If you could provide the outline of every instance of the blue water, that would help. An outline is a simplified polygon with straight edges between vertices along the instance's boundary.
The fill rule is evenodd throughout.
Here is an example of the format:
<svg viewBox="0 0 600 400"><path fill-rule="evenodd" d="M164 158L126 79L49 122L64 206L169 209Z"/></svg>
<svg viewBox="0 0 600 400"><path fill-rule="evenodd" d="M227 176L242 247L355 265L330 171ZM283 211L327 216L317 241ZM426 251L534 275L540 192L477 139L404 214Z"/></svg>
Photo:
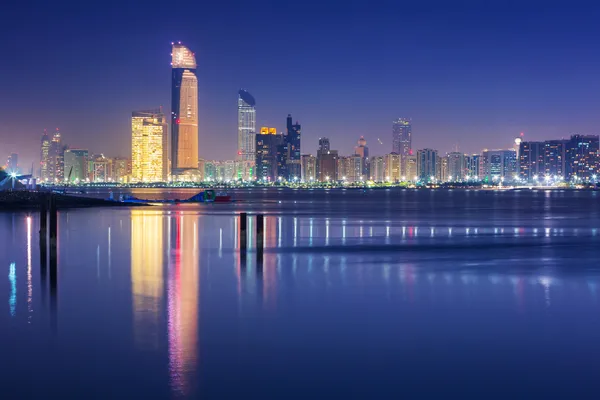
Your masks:
<svg viewBox="0 0 600 400"><path fill-rule="evenodd" d="M0 213L0 301L1 398L196 398L211 399L252 398L273 399L292 398L529 399L533 398L596 399L600 385L600 307L598 290L600 283L600 197L594 192L525 191L517 192L377 190L283 191L257 189L232 193L239 203L61 211L59 218L58 273L56 281L40 269L39 215ZM262 262L256 260L254 216L249 222L251 248L245 259L240 256L238 212L265 212L265 249ZM145 191L134 194L164 198L184 198L190 192Z"/></svg>

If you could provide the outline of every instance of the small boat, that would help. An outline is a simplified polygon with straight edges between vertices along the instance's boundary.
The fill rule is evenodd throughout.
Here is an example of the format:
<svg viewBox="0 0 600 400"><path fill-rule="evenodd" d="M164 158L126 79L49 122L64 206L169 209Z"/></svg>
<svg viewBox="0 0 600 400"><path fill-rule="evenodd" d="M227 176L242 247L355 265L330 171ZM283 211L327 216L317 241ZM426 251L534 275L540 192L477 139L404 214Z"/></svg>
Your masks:
<svg viewBox="0 0 600 400"><path fill-rule="evenodd" d="M230 196L225 193L216 193L214 190L210 189L201 192L187 199L163 200L153 200L141 199L131 196L120 196L119 201L127 203L154 203L169 204L192 203L210 203L214 202L221 203L225 203L232 202L231 196Z"/></svg>

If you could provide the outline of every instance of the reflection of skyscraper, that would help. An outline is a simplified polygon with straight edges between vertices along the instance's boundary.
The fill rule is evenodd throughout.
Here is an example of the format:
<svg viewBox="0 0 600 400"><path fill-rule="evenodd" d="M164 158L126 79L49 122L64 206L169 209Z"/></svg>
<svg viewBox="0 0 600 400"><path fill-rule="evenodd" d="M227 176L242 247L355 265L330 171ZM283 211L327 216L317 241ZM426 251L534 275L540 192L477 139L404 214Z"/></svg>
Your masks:
<svg viewBox="0 0 600 400"><path fill-rule="evenodd" d="M199 284L197 230L197 217L192 214L185 215L181 214L169 219L172 234L171 242L173 247L174 263L170 263L168 294L168 310L169 364L171 380L171 385L178 395L189 395L193 390L194 379L198 354L198 318Z"/></svg>
<svg viewBox="0 0 600 400"><path fill-rule="evenodd" d="M412 129L411 120L407 118L399 118L393 122L393 136L392 140L393 144L393 148L392 151L402 156L412 155Z"/></svg>
<svg viewBox="0 0 600 400"><path fill-rule="evenodd" d="M132 303L134 326L134 339L137 347L155 349L159 347L159 342L161 321L161 309L163 290L163 217L161 212L131 209L131 269Z"/></svg>
<svg viewBox="0 0 600 400"><path fill-rule="evenodd" d="M43 180L49 180L48 170L49 162L50 139L45 129L41 141L40 167L40 178Z"/></svg>
<svg viewBox="0 0 600 400"><path fill-rule="evenodd" d="M255 99L250 93L243 89L238 92L238 158L243 161L255 161L255 145L256 123L256 118Z"/></svg>
<svg viewBox="0 0 600 400"><path fill-rule="evenodd" d="M158 182L167 180L168 168L168 161L167 150L168 146L167 137L167 128L165 119L160 109L155 110L132 112L132 179L137 182Z"/></svg>
<svg viewBox="0 0 600 400"><path fill-rule="evenodd" d="M198 83L196 73L196 62L195 55L186 47L179 43L172 46L172 106L171 123L172 145L172 175L183 175L187 170L198 170Z"/></svg>

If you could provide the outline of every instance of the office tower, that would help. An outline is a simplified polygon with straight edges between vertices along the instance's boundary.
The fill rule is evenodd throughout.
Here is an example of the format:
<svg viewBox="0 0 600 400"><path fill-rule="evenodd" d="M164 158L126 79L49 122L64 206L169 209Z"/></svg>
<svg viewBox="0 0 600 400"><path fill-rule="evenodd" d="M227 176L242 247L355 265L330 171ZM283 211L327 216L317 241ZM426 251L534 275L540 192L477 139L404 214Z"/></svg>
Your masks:
<svg viewBox="0 0 600 400"><path fill-rule="evenodd" d="M281 137L282 139L276 150L277 158L277 172L276 176L280 179L278 180L288 181L289 175L288 168L289 148L289 144L286 139L287 139L287 135L282 134Z"/></svg>
<svg viewBox="0 0 600 400"><path fill-rule="evenodd" d="M513 148L509 150L484 150L482 154L482 180L491 183L495 181L506 180L513 180L517 172L517 168L516 153Z"/></svg>
<svg viewBox="0 0 600 400"><path fill-rule="evenodd" d="M64 158L63 154L64 148L62 143L61 134L58 127L52 137L52 138L48 152L48 162L46 171L48 176L48 181L56 183L64 181Z"/></svg>
<svg viewBox="0 0 600 400"><path fill-rule="evenodd" d="M514 147L513 147L515 151L517 160L520 160L520 146L523 141L523 133L521 133L521 136L515 138L514 143Z"/></svg>
<svg viewBox="0 0 600 400"><path fill-rule="evenodd" d="M359 139L355 148L355 155L359 155L363 161L363 169L362 173L365 177L369 177L369 168L370 164L369 153L369 149L366 145L367 143L363 135Z"/></svg>
<svg viewBox="0 0 600 400"><path fill-rule="evenodd" d="M436 180L440 182L447 182L449 179L448 161L448 157L446 156L441 156L437 155L436 162Z"/></svg>
<svg viewBox="0 0 600 400"><path fill-rule="evenodd" d="M64 158L65 180L70 183L77 183L86 181L88 177L88 151L81 149L68 149L64 151Z"/></svg>
<svg viewBox="0 0 600 400"><path fill-rule="evenodd" d="M385 168L385 181L390 182L400 182L402 174L401 167L401 156L398 154L393 152L384 156L385 160L384 162Z"/></svg>
<svg viewBox="0 0 600 400"><path fill-rule="evenodd" d="M112 159L106 157L102 154L98 155L95 155L90 158L88 169L88 176L91 182L103 183L106 182L112 182L113 173L112 168L113 166Z"/></svg>
<svg viewBox="0 0 600 400"><path fill-rule="evenodd" d="M370 180L377 182L384 182L386 177L385 170L385 157L381 156L377 156L370 159Z"/></svg>
<svg viewBox="0 0 600 400"><path fill-rule="evenodd" d="M301 173L301 125L297 122L293 123L291 114L289 114L286 121L287 133L284 139L287 145L287 158L286 162L287 166L287 180L291 181L300 179Z"/></svg>
<svg viewBox="0 0 600 400"><path fill-rule="evenodd" d="M121 182L123 183L128 182L132 171L132 163L130 159L126 158L117 157L113 159L113 178L112 176L114 182ZM163 152L167 159L167 167L168 165L168 154L166 151L167 147L163 147ZM168 173L166 177L168 179ZM165 121L166 124L166 118Z"/></svg>
<svg viewBox="0 0 600 400"><path fill-rule="evenodd" d="M522 141L520 144L519 153L519 172L518 174L520 179L526 182L533 182L535 177L539 177L543 175L545 171L544 159L545 149L545 143L543 142Z"/></svg>
<svg viewBox="0 0 600 400"><path fill-rule="evenodd" d="M49 161L50 151L50 139L48 135L46 130L44 130L41 141L40 166L40 177L42 181L46 181L50 180L48 171L49 165L50 159Z"/></svg>
<svg viewBox="0 0 600 400"><path fill-rule="evenodd" d="M262 127L259 133L255 135L256 145L255 144L256 154L255 167L257 180L261 182L274 182L277 178L277 153L279 148L283 141L283 135L277 133L275 128Z"/></svg>
<svg viewBox="0 0 600 400"><path fill-rule="evenodd" d="M472 180L478 180L480 175L480 166L481 156L477 154L469 155L465 155L465 178Z"/></svg>
<svg viewBox="0 0 600 400"><path fill-rule="evenodd" d="M216 179L216 170L215 161L205 161L204 166L204 180L207 181L215 181Z"/></svg>
<svg viewBox="0 0 600 400"><path fill-rule="evenodd" d="M419 179L424 182L429 182L435 180L438 175L437 172L438 167L437 158L437 151L432 149L417 150L417 175Z"/></svg>
<svg viewBox="0 0 600 400"><path fill-rule="evenodd" d="M319 139L319 144L318 151L329 151L330 149L330 142L329 138L324 137Z"/></svg>
<svg viewBox="0 0 600 400"><path fill-rule="evenodd" d="M403 180L410 181L414 180L418 180L417 157L416 155L411 155L407 156L401 157L402 165L402 170Z"/></svg>
<svg viewBox="0 0 600 400"><path fill-rule="evenodd" d="M196 62L195 55L186 47L180 43L172 45L172 80L171 147L171 174L179 180L191 180L190 174L197 172L198 166L198 85L196 74Z"/></svg>
<svg viewBox="0 0 600 400"><path fill-rule="evenodd" d="M8 158L6 168L7 166L7 172L10 173L18 174L19 173L18 160L18 154L12 152Z"/></svg>
<svg viewBox="0 0 600 400"><path fill-rule="evenodd" d="M326 151L320 151L317 161L318 165L319 175L319 181L324 182L331 182L339 180L338 167L338 150L328 150Z"/></svg>
<svg viewBox="0 0 600 400"><path fill-rule="evenodd" d="M302 182L314 182L316 179L316 162L317 160L315 156L311 155L301 155L302 164L301 173L301 178Z"/></svg>
<svg viewBox="0 0 600 400"><path fill-rule="evenodd" d="M338 169L337 173L338 177L338 180L342 180L349 183L360 182L365 180L364 171L364 161L362 157L358 155L351 155L353 156L342 157L338 157Z"/></svg>
<svg viewBox="0 0 600 400"><path fill-rule="evenodd" d="M593 135L572 135L565 148L566 158L566 177L570 180L583 181L588 180L594 175L598 174L599 160L599 136Z"/></svg>
<svg viewBox="0 0 600 400"><path fill-rule="evenodd" d="M448 180L457 182L459 181L463 181L468 173L466 166L466 160L464 154L459 152L452 152L447 155L448 171Z"/></svg>
<svg viewBox="0 0 600 400"><path fill-rule="evenodd" d="M256 103L254 98L248 91L241 89L238 93L238 160L255 162L256 128L256 111L255 107Z"/></svg>
<svg viewBox="0 0 600 400"><path fill-rule="evenodd" d="M392 152L396 153L402 156L412 155L412 129L411 120L408 118L399 118L393 122L392 133L392 143L393 145Z"/></svg>
<svg viewBox="0 0 600 400"><path fill-rule="evenodd" d="M236 172L233 180L248 181L253 180L254 176L255 163L255 159L251 160L236 160ZM256 136L254 133L254 142L256 142ZM256 143L254 143L253 148L255 148Z"/></svg>
<svg viewBox="0 0 600 400"><path fill-rule="evenodd" d="M167 125L165 117L161 109L144 111L137 111L132 113L132 181L137 182L166 182L168 179L168 146Z"/></svg>
<svg viewBox="0 0 600 400"><path fill-rule="evenodd" d="M545 179L551 179L564 179L566 171L566 152L568 140L549 140L544 142L544 166L543 164Z"/></svg>
<svg viewBox="0 0 600 400"><path fill-rule="evenodd" d="M320 157L320 154L326 154L327 151L330 151L330 141L328 138L324 137L325 138L319 138L319 143L317 151L317 165L316 172L317 180L321 181L320 176L321 176L320 171L320 165L319 161Z"/></svg>

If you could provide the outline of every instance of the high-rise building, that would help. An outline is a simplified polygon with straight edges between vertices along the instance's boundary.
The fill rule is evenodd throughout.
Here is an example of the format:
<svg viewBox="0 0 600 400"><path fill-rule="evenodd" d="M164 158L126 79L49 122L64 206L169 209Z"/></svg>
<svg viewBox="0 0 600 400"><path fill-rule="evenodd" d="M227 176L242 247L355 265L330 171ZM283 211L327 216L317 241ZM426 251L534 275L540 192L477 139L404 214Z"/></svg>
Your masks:
<svg viewBox="0 0 600 400"><path fill-rule="evenodd" d="M102 154L98 155L95 155L89 158L90 160L88 164L88 172L90 181L100 183L109 182L113 182L113 172L112 168L113 166L112 159L106 157Z"/></svg>
<svg viewBox="0 0 600 400"><path fill-rule="evenodd" d="M196 74L196 62L195 55L185 46L178 43L172 45L172 79L171 146L172 156L171 154L172 174L179 180L191 180L187 172L197 172L199 155L198 150L198 82Z"/></svg>
<svg viewBox="0 0 600 400"><path fill-rule="evenodd" d="M44 130L41 141L40 166L40 177L42 181L46 181L50 180L48 168L49 168L50 158L50 139L48 135L46 130Z"/></svg>
<svg viewBox="0 0 600 400"><path fill-rule="evenodd" d="M361 157L363 161L363 169L362 173L365 177L369 177L369 170L370 164L369 153L369 149L367 146L367 142L362 135L359 139L355 148L355 154Z"/></svg>
<svg viewBox="0 0 600 400"><path fill-rule="evenodd" d="M449 180L449 174L448 157L444 157L438 155L436 159L436 179L440 182L448 182Z"/></svg>
<svg viewBox="0 0 600 400"><path fill-rule="evenodd" d="M416 180L418 179L417 156L415 155L402 156L402 173L404 178L408 181Z"/></svg>
<svg viewBox="0 0 600 400"><path fill-rule="evenodd" d="M396 153L402 156L412 155L412 124L410 118L399 118L393 121L392 134L392 141L393 145L392 152Z"/></svg>
<svg viewBox="0 0 600 400"><path fill-rule="evenodd" d="M491 183L494 181L502 180L513 180L517 172L517 166L516 153L513 148L508 150L484 150L482 154L482 180Z"/></svg>
<svg viewBox="0 0 600 400"><path fill-rule="evenodd" d="M570 180L579 180L583 181L588 180L598 173L599 165L599 136L593 135L572 135L566 146L566 178Z"/></svg>
<svg viewBox="0 0 600 400"><path fill-rule="evenodd" d="M478 154L474 154L470 156L465 156L465 161L466 165L465 170L465 176L469 179L478 180L481 175L480 168L481 156Z"/></svg>
<svg viewBox="0 0 600 400"><path fill-rule="evenodd" d="M166 182L168 179L168 146L167 125L165 117L160 109L154 110L132 112L132 181L137 182Z"/></svg>
<svg viewBox="0 0 600 400"><path fill-rule="evenodd" d="M432 181L438 177L438 173L437 150L429 149L417 150L417 175L421 181L426 182Z"/></svg>
<svg viewBox="0 0 600 400"><path fill-rule="evenodd" d="M551 140L544 142L544 174L548 179L556 177L556 179L564 179L566 171L566 152L568 140Z"/></svg>
<svg viewBox="0 0 600 400"><path fill-rule="evenodd" d="M238 93L238 160L255 162L256 129L256 111L255 107L256 103L254 98L248 91L241 89Z"/></svg>
<svg viewBox="0 0 600 400"><path fill-rule="evenodd" d="M277 178L278 162L277 155L278 149L282 143L283 139L283 135L277 133L276 128L261 127L260 133L255 135L256 145L256 161L255 159L256 177L259 182L274 182Z"/></svg>
<svg viewBox="0 0 600 400"><path fill-rule="evenodd" d="M255 159L251 160L237 160L236 165L236 172L234 180L249 181L253 180L254 176L255 164ZM254 133L254 142L256 141L256 136ZM253 148L255 149L256 143L254 143Z"/></svg>
<svg viewBox="0 0 600 400"><path fill-rule="evenodd" d="M519 149L519 178L526 182L533 182L536 177L541 177L545 171L544 159L545 149L545 142L521 141Z"/></svg>
<svg viewBox="0 0 600 400"><path fill-rule="evenodd" d="M390 182L397 182L401 180L401 156L398 154L393 152L384 156L385 162L384 160L385 170L385 181Z"/></svg>
<svg viewBox="0 0 600 400"><path fill-rule="evenodd" d="M301 179L304 182L314 182L316 179L316 168L317 160L315 156L311 155L301 155L302 164Z"/></svg>
<svg viewBox="0 0 600 400"><path fill-rule="evenodd" d="M84 182L88 177L88 150L78 149L66 149L64 153L65 180L70 183L75 183Z"/></svg>
<svg viewBox="0 0 600 400"><path fill-rule="evenodd" d="M14 153L11 153L7 161L7 172L10 173L18 174L19 172L18 159L18 154Z"/></svg>
<svg viewBox="0 0 600 400"><path fill-rule="evenodd" d="M319 150L317 159L318 171L319 173L318 178L320 182L330 182L338 180L338 150Z"/></svg>
<svg viewBox="0 0 600 400"><path fill-rule="evenodd" d="M365 181L363 158L359 155L355 155L344 157L338 157L338 179L342 179L343 181L351 183Z"/></svg>
<svg viewBox="0 0 600 400"><path fill-rule="evenodd" d="M62 143L61 134L58 128L57 128L53 135L50 145L48 153L48 160L47 169L48 181L56 183L57 182L62 182L64 179L64 147Z"/></svg>
<svg viewBox="0 0 600 400"><path fill-rule="evenodd" d="M447 155L448 171L448 180L458 182L464 180L466 175L468 175L466 165L465 154L458 152L452 152Z"/></svg>
<svg viewBox="0 0 600 400"><path fill-rule="evenodd" d="M319 138L319 143L317 153L317 165L316 172L317 180L321 181L320 166L320 161L319 163L320 155L321 154L326 154L327 151L330 151L330 142L329 138L323 137L324 138Z"/></svg>
<svg viewBox="0 0 600 400"><path fill-rule="evenodd" d="M370 159L370 179L375 182L384 182L386 177L385 170L385 157L381 156L377 156Z"/></svg>
<svg viewBox="0 0 600 400"><path fill-rule="evenodd" d="M284 139L287 144L287 172L288 176L285 178L289 181L300 179L301 173L301 126L297 121L294 125L291 114L289 114L286 121L287 133Z"/></svg>
<svg viewBox="0 0 600 400"><path fill-rule="evenodd" d="M117 158L113 158L113 182L129 182L130 177L132 172L132 164L131 159L119 157L115 157ZM165 147L163 147L163 151L168 157L168 154Z"/></svg>

